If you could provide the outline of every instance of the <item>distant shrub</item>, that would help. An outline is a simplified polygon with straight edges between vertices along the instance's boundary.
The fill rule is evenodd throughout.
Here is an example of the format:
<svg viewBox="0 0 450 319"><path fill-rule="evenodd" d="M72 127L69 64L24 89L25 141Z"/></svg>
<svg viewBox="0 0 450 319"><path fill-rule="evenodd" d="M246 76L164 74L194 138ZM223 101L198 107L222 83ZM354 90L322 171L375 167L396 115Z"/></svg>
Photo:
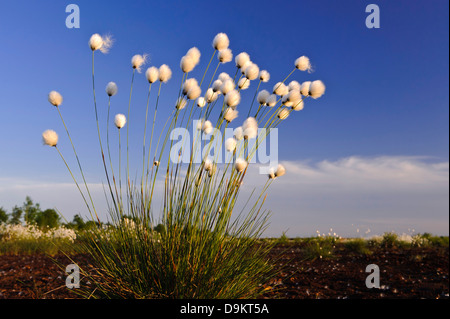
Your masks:
<svg viewBox="0 0 450 319"><path fill-rule="evenodd" d="M350 239L346 241L345 240L344 247L348 250L356 254L363 255L368 255L372 253L372 252L369 248L369 243L367 240L360 238L353 238L355 239Z"/></svg>
<svg viewBox="0 0 450 319"><path fill-rule="evenodd" d="M386 248L392 248L397 246L398 244L398 236L396 233L392 232L387 232L382 236L381 247Z"/></svg>
<svg viewBox="0 0 450 319"><path fill-rule="evenodd" d="M333 256L336 242L336 238L332 237L318 237L313 240L309 240L306 244L302 251L303 255L306 260L313 260L319 258L321 259L326 258L330 258Z"/></svg>

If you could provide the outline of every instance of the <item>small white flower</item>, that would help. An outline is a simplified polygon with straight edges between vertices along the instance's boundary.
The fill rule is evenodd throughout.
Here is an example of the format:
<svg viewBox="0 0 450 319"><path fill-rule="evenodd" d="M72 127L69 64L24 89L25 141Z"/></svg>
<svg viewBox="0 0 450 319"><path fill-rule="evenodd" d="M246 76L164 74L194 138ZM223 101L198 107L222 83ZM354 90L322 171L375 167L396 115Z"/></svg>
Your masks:
<svg viewBox="0 0 450 319"><path fill-rule="evenodd" d="M246 52L243 52L239 54L235 57L235 63L237 68L241 68L247 63L250 61L250 57L249 56Z"/></svg>
<svg viewBox="0 0 450 319"><path fill-rule="evenodd" d="M204 165L204 169L207 171L209 171L213 169L213 161L212 163L211 159L207 158L206 160L205 158Z"/></svg>
<svg viewBox="0 0 450 319"><path fill-rule="evenodd" d="M301 84L298 82L294 80L295 81L291 81L288 86L289 91L295 90L300 91L301 87Z"/></svg>
<svg viewBox="0 0 450 319"><path fill-rule="evenodd" d="M279 163L275 172L275 177L279 177L285 175L286 170L285 169L283 165L280 164Z"/></svg>
<svg viewBox="0 0 450 319"><path fill-rule="evenodd" d="M208 134L212 133L212 132L214 128L212 124L209 120L208 120L204 122L202 128L203 133L208 135Z"/></svg>
<svg viewBox="0 0 450 319"><path fill-rule="evenodd" d="M115 117L115 121L114 122L117 128L120 129L124 127L126 123L126 119L125 115L121 114L117 114Z"/></svg>
<svg viewBox="0 0 450 319"><path fill-rule="evenodd" d="M197 100L197 106L201 108L205 106L206 105L206 101L204 97L199 97Z"/></svg>
<svg viewBox="0 0 450 319"><path fill-rule="evenodd" d="M287 95L287 101L292 102L290 103L295 103L299 102L302 98L301 99L301 95L300 91L295 90L291 90Z"/></svg>
<svg viewBox="0 0 450 319"><path fill-rule="evenodd" d="M260 71L259 75L259 79L263 82L268 82L270 79L270 75L268 71L264 70Z"/></svg>
<svg viewBox="0 0 450 319"><path fill-rule="evenodd" d="M325 86L323 82L319 80L316 80L311 83L309 90L309 95L314 99L320 98L325 92Z"/></svg>
<svg viewBox="0 0 450 319"><path fill-rule="evenodd" d="M196 79L194 78L189 78L188 80L187 78L183 84L182 89L182 94L185 95L189 92L188 91L195 87L198 87L198 83Z"/></svg>
<svg viewBox="0 0 450 319"><path fill-rule="evenodd" d="M186 55L191 57L196 65L198 64L200 60L201 54L198 48L194 47L190 48L186 54Z"/></svg>
<svg viewBox="0 0 450 319"><path fill-rule="evenodd" d="M241 78L238 83L238 87L242 90L243 90L247 89L250 85L250 80L246 78Z"/></svg>
<svg viewBox="0 0 450 319"><path fill-rule="evenodd" d="M106 54L109 50L112 45L113 41L111 36L107 35L103 36L103 37L96 33L91 36L89 41L89 45L92 51L100 50L101 52Z"/></svg>
<svg viewBox="0 0 450 319"><path fill-rule="evenodd" d="M309 71L311 70L311 66L309 58L305 56L302 56L295 60L295 67L300 70L303 71Z"/></svg>
<svg viewBox="0 0 450 319"><path fill-rule="evenodd" d="M131 62L133 69L136 69L140 74L141 70L141 66L145 64L147 60L148 56L147 54L139 55L141 54L137 54L132 57Z"/></svg>
<svg viewBox="0 0 450 319"><path fill-rule="evenodd" d="M243 129L243 135L245 139L251 139L256 137L257 136L258 124L255 118L251 117L248 117L244 122L242 127Z"/></svg>
<svg viewBox="0 0 450 319"><path fill-rule="evenodd" d="M219 74L218 79L222 81L223 82L224 82L229 79L231 79L230 75L228 73L224 72L223 72Z"/></svg>
<svg viewBox="0 0 450 319"><path fill-rule="evenodd" d="M276 105L277 103L277 99L278 101L277 95L273 94L271 94L267 99L266 104L268 105L266 106L272 107Z"/></svg>
<svg viewBox="0 0 450 319"><path fill-rule="evenodd" d="M236 148L237 142L235 138L231 137L232 138L228 138L225 142L225 149L229 152L233 152Z"/></svg>
<svg viewBox="0 0 450 319"><path fill-rule="evenodd" d="M234 90L235 86L235 84L233 80L231 79L227 79L222 83L221 90L222 94L226 95L228 93L233 90Z"/></svg>
<svg viewBox="0 0 450 319"><path fill-rule="evenodd" d="M259 75L259 68L256 64L252 63L245 68L245 77L250 80L252 80L256 79Z"/></svg>
<svg viewBox="0 0 450 319"><path fill-rule="evenodd" d="M212 45L215 50L219 50L220 51L228 48L229 44L229 40L227 35L224 33L219 33L214 37Z"/></svg>
<svg viewBox="0 0 450 319"><path fill-rule="evenodd" d="M176 108L179 110L184 109L186 107L187 103L186 99L185 99L181 97L179 99L178 97L176 104Z"/></svg>
<svg viewBox="0 0 450 319"><path fill-rule="evenodd" d="M205 123L204 119L199 119L201 120L197 120L196 123L196 127L198 131L201 131L203 127L204 121Z"/></svg>
<svg viewBox="0 0 450 319"><path fill-rule="evenodd" d="M243 132L243 128L240 126L235 129L234 130L233 135L234 133L234 138L239 141L240 139L241 141L244 137Z"/></svg>
<svg viewBox="0 0 450 319"><path fill-rule="evenodd" d="M164 83L171 79L171 75L172 77L172 72L170 68L170 67L165 64L164 64L160 66L159 71L159 80Z"/></svg>
<svg viewBox="0 0 450 319"><path fill-rule="evenodd" d="M234 108L240 103L241 98L240 94L237 90L233 90L229 92L226 95L224 100L227 106Z"/></svg>
<svg viewBox="0 0 450 319"><path fill-rule="evenodd" d="M147 69L145 74L147 79L149 83L153 83L157 81L159 77L159 69L153 66Z"/></svg>
<svg viewBox="0 0 450 319"><path fill-rule="evenodd" d="M201 88L198 86L194 86L188 91L186 95L187 99L192 100L194 100L200 97L201 93Z"/></svg>
<svg viewBox="0 0 450 319"><path fill-rule="evenodd" d="M239 173L243 171L244 171L248 164L243 158L237 158L235 164L235 168Z"/></svg>
<svg viewBox="0 0 450 319"><path fill-rule="evenodd" d="M302 83L301 87L300 92L303 96L307 96L309 95L309 91L311 83L311 81L306 81Z"/></svg>
<svg viewBox="0 0 450 319"><path fill-rule="evenodd" d="M113 96L117 94L118 90L118 88L115 82L109 82L106 87L106 92L108 96Z"/></svg>
<svg viewBox="0 0 450 319"><path fill-rule="evenodd" d="M228 107L224 112L224 114L223 115L225 120L229 123L238 117L238 111L233 109L234 108Z"/></svg>
<svg viewBox="0 0 450 319"><path fill-rule="evenodd" d="M281 82L279 82L275 84L273 88L273 93L280 96L286 95L289 91L288 87L283 83Z"/></svg>
<svg viewBox="0 0 450 319"><path fill-rule="evenodd" d="M270 94L267 90L263 90L259 92L257 96L257 100L260 105L266 105L268 99L270 95Z"/></svg>
<svg viewBox="0 0 450 319"><path fill-rule="evenodd" d="M221 63L226 63L232 61L233 55L231 50L227 48L227 49L220 50L218 54L218 58Z"/></svg>
<svg viewBox="0 0 450 319"><path fill-rule="evenodd" d="M54 147L57 145L58 141L58 135L55 131L51 130L47 130L43 132L42 136L43 142L44 144L49 146Z"/></svg>
<svg viewBox="0 0 450 319"><path fill-rule="evenodd" d="M180 66L181 70L185 73L190 72L195 68L196 64L194 58L190 56L186 55L182 57L180 61Z"/></svg>
<svg viewBox="0 0 450 319"><path fill-rule="evenodd" d="M205 98L208 103L214 102L218 98L219 94L218 92L214 92L212 88L210 88L206 91L205 96Z"/></svg>
<svg viewBox="0 0 450 319"><path fill-rule="evenodd" d="M59 92L55 91L51 91L48 95L48 101L54 106L58 106L62 103L63 99L62 95Z"/></svg>
<svg viewBox="0 0 450 319"><path fill-rule="evenodd" d="M222 84L223 84L222 80L218 79L214 81L212 85L212 88L214 92L221 91Z"/></svg>
<svg viewBox="0 0 450 319"><path fill-rule="evenodd" d="M288 110L289 109L284 108L284 109L279 110L277 116L278 118L282 120L286 119L289 115L290 114Z"/></svg>
<svg viewBox="0 0 450 319"><path fill-rule="evenodd" d="M298 111L303 110L304 106L304 101L302 100L297 101L299 102L294 103L294 105L292 107L293 110Z"/></svg>

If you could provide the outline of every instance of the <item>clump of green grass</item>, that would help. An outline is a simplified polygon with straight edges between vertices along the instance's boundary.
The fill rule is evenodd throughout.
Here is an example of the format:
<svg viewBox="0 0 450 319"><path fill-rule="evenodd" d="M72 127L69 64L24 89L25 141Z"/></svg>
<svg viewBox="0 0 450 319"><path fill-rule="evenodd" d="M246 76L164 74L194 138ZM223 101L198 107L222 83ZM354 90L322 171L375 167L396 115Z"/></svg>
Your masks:
<svg viewBox="0 0 450 319"><path fill-rule="evenodd" d="M308 240L302 250L302 254L305 260L313 260L318 258L322 259L331 258L334 256L334 252L336 247L336 238L328 236L326 237L321 237L315 238L311 240Z"/></svg>
<svg viewBox="0 0 450 319"><path fill-rule="evenodd" d="M369 244L367 240L360 238L352 238L354 239L349 239L344 242L344 247L349 251L356 254L361 255L370 255L372 252L369 247Z"/></svg>
<svg viewBox="0 0 450 319"><path fill-rule="evenodd" d="M380 245L383 248L392 248L398 246L399 243L397 234L393 232L387 232L383 234L382 239Z"/></svg>

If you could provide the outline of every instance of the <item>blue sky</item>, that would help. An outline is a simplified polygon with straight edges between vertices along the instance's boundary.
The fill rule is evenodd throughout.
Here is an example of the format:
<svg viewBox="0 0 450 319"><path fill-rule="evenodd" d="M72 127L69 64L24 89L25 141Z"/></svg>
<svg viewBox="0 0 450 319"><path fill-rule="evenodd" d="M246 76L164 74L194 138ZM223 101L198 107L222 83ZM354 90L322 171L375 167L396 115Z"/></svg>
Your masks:
<svg viewBox="0 0 450 319"><path fill-rule="evenodd" d="M0 108L4 117L0 130L0 205L8 209L30 195L44 206L56 206L69 218L82 209L81 200L74 195L56 194L62 184L71 184L70 176L54 151L42 146L40 133L49 127L59 132L61 148L67 155L70 164L75 164L57 112L47 101L48 91L57 90L65 97L61 110L69 127L90 183L103 181L92 101L91 78L91 53L87 43L92 33L111 33L116 41L110 54L96 54L96 83L100 106L105 110L107 101L104 89L107 82L115 81L120 89L112 104L113 112L126 112L131 75L130 59L135 54L149 53L151 65L169 64L174 72L173 78L162 90L161 105L172 105L181 79L179 60L191 46L197 46L202 54L201 63L191 76L200 77L212 53L211 42L217 32L227 32L233 53L248 52L254 62L271 73L271 81L260 88L269 89L292 70L294 60L303 54L310 57L315 71L310 74L297 71L289 80L322 80L327 86L326 95L315 101L307 101L304 110L284 122L279 131L279 159L290 164L298 176L298 184L280 181L272 192L289 193L284 187L302 189L307 198L293 194L278 214L274 210L273 235L289 229L288 235L309 235L330 228L340 229L343 235L353 235L353 225L385 231L394 223L400 232L410 228L438 233L448 233L449 87L448 1L347 1L318 0L312 1L230 1L221 3L208 1L71 1L2 1L0 5ZM145 107L147 83L143 74L137 74L134 88L132 121L138 122ZM365 6L376 2L381 11L381 29L367 29ZM65 6L71 3L80 7L81 29L67 29ZM253 83L241 104L250 103L255 87ZM235 70L230 63L219 70L231 73ZM343 194L339 193L345 181L352 186ZM354 197L362 188L361 183L368 187L366 192ZM369 177L376 171L380 184ZM315 188L310 185L323 185L314 193L307 193ZM276 211L275 199L267 205ZM333 174L324 163L331 163ZM49 190L43 193L42 182ZM387 191L386 185L397 185ZM357 181L350 178L359 174ZM306 178L321 175L318 179Z"/></svg>

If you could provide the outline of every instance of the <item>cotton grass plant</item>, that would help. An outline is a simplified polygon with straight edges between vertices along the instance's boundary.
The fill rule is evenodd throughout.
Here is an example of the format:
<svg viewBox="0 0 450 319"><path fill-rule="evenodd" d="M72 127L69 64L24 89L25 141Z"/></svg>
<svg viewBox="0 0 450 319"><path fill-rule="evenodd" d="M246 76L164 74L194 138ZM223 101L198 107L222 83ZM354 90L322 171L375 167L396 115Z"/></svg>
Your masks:
<svg viewBox="0 0 450 319"><path fill-rule="evenodd" d="M88 297L127 298L254 298L264 293L265 285L275 274L268 256L271 246L258 241L268 224L269 213L263 207L270 184L287 172L281 164L271 169L259 195L254 192L240 213L234 210L252 159L270 130L275 128L293 112L303 109L303 101L309 97L317 98L325 93L323 82L312 82L307 89L300 84L287 85L286 81L297 70L311 72L310 60L304 56L296 60L294 69L283 79L267 90L259 90L260 85L269 82L270 74L251 61L249 54L243 51L234 57L235 71L234 77L223 71L216 77L220 67L234 59L227 34L219 33L214 37L212 54L201 78L192 78L191 73L200 64L201 52L194 46L180 59L181 77L178 96L173 96L173 105L159 105L163 87L173 76L169 65L149 66L144 74L148 83L147 102L142 117L144 124L141 153L130 154L130 138L134 123L129 122L131 112L140 112L132 102L136 70L139 74L148 60L147 55L134 55L131 60L131 80L127 109L114 117L116 132L109 130L111 101L119 90L114 82L107 83L108 111L106 122L106 147L102 138L98 113L94 62L98 49L105 54L111 48L112 38L94 34L88 43L92 53L92 90L100 153L106 179L105 190L113 232L109 230L107 240L73 143L59 108L62 102L62 94L50 93L48 101L57 108L72 146L82 181L73 173L58 147L58 135L52 130L43 133L44 143L56 149L67 167L93 220L100 224L81 240L81 252L89 254L93 259L94 270L83 272L85 279L78 292ZM179 161L183 153L172 154L173 141L169 136L176 127L192 128L197 119L196 134L187 145L190 151L187 162ZM209 151L218 145L224 145L231 158L224 163L219 162L218 155ZM142 166L134 180L130 171L130 156L141 157ZM256 88L251 105L240 106L244 92L251 91L252 86ZM215 132L223 132L232 125L236 127L232 138L216 138ZM194 152L200 145L205 150L199 163L194 159ZM155 198L158 187L163 189L161 208L157 206ZM153 106L149 99L157 85L156 101ZM154 131L157 121L165 124L160 132ZM117 139L118 150L110 147L112 138ZM210 71L215 55L218 61L212 75ZM161 107L169 111L170 115L159 116ZM113 165L114 153L118 158L118 166ZM126 140L120 135L126 125ZM246 113L241 125L234 125ZM126 167L121 156L126 151ZM258 128L266 128L265 133L259 133ZM160 225L158 234L154 230L156 225Z"/></svg>

